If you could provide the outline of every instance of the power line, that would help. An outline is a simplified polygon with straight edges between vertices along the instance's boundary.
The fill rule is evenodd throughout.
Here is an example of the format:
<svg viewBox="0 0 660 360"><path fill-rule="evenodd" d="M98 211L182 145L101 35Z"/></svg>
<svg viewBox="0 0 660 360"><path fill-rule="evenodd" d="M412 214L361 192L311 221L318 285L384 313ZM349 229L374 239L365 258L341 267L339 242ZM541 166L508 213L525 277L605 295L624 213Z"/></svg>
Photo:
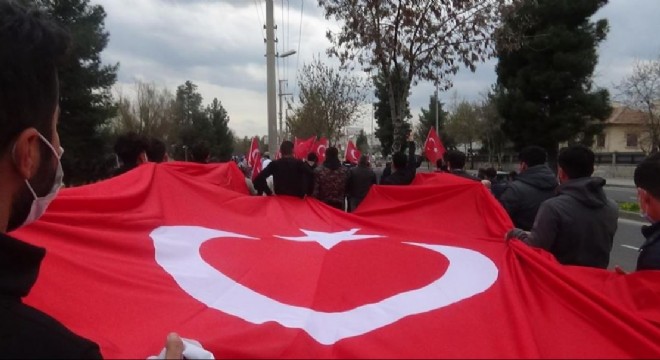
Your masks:
<svg viewBox="0 0 660 360"><path fill-rule="evenodd" d="M260 29L262 34L262 38L263 38L265 42L266 36L264 32L264 24L265 24L262 18L260 10L261 10L260 1L258 2L260 3L256 2L259 0L254 0L253 1L255 5L258 17L258 19L260 23Z"/></svg>
<svg viewBox="0 0 660 360"><path fill-rule="evenodd" d="M298 69L299 65L299 60L301 56L300 50L301 42L302 27L303 17L303 12L304 0L301 0L299 28L299 34L297 51L296 64L296 70L294 76L298 77L297 76ZM297 88L297 82L294 81L295 85Z"/></svg>

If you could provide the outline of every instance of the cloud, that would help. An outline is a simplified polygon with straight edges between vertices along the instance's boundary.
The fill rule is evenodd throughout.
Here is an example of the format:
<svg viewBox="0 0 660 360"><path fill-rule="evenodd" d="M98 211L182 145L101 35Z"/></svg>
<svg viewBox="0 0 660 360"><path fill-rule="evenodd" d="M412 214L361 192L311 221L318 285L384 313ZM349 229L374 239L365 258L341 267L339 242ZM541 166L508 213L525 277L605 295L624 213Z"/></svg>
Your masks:
<svg viewBox="0 0 660 360"><path fill-rule="evenodd" d="M120 85L132 84L136 78L168 87L172 92L187 79L197 84L207 104L216 96L229 112L231 128L240 136L266 135L266 66L264 36L265 6L262 0L93 0L94 4L100 4L107 10L106 27L110 34L110 44L101 56L106 63L120 62L119 78ZM608 4L595 15L593 19L608 18L611 32L599 48L600 60L594 75L595 84L613 90L613 85L629 74L635 60L656 58L660 53L660 44L657 40L660 24L655 20L660 11L660 0L610 0ZM297 92L296 73L315 56L319 56L329 64L337 65L337 59L329 59L325 53L330 44L324 35L328 29L337 30L340 25L332 20L326 20L316 1L302 0L288 0L284 2L275 1L274 15L277 26L277 51L297 50L297 55L279 60L278 78L288 80L288 92ZM475 74L463 68L454 78L454 87L439 96L447 104L455 92L459 98L473 101L480 100L480 94L488 89L496 80L494 69L496 59L479 65ZM411 90L410 102L413 119L417 119L421 107L426 107L435 89L430 83L422 82ZM367 131L371 128L370 115L367 111L362 122ZM366 76L358 69L359 76Z"/></svg>

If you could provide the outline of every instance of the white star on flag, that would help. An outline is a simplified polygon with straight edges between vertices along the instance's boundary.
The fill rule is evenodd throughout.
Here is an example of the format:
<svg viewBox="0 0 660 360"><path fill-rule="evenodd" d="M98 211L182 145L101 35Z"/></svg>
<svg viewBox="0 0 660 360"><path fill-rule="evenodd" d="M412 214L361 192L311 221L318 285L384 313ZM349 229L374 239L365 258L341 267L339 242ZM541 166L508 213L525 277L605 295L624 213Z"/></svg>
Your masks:
<svg viewBox="0 0 660 360"><path fill-rule="evenodd" d="M335 232L321 232L299 229L307 236L295 237L275 236L275 237L287 240L303 242L316 242L323 247L328 250L343 241L349 241L384 237L380 235L356 235L355 233L361 229L356 228L347 231Z"/></svg>

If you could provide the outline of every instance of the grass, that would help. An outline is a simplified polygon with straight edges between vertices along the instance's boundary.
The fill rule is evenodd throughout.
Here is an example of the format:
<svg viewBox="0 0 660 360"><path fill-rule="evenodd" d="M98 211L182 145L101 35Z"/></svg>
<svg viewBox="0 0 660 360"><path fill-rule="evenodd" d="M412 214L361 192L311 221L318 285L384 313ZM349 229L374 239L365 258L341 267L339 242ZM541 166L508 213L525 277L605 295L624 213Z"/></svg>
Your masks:
<svg viewBox="0 0 660 360"><path fill-rule="evenodd" d="M640 210L638 203L634 202L622 202L620 203L619 204L619 209L625 211L635 212L639 212Z"/></svg>

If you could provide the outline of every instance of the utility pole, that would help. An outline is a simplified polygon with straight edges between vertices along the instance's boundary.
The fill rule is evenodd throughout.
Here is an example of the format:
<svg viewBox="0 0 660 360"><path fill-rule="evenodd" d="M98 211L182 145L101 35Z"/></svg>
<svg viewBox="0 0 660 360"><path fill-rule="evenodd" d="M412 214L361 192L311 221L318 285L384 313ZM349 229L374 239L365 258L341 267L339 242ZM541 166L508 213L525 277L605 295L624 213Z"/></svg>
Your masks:
<svg viewBox="0 0 660 360"><path fill-rule="evenodd" d="M275 67L275 39L274 32L275 28L274 21L274 7L273 0L266 0L266 47L267 69L267 102L268 136L268 143L269 151L273 157L278 148L278 142L276 116L276 106Z"/></svg>
<svg viewBox="0 0 660 360"><path fill-rule="evenodd" d="M279 82L279 137L280 135L279 142L280 142L284 140L283 124L283 112L282 114L283 105L282 100L283 96L285 96L294 95L291 93L283 93L282 84L288 81L286 80L280 79Z"/></svg>

